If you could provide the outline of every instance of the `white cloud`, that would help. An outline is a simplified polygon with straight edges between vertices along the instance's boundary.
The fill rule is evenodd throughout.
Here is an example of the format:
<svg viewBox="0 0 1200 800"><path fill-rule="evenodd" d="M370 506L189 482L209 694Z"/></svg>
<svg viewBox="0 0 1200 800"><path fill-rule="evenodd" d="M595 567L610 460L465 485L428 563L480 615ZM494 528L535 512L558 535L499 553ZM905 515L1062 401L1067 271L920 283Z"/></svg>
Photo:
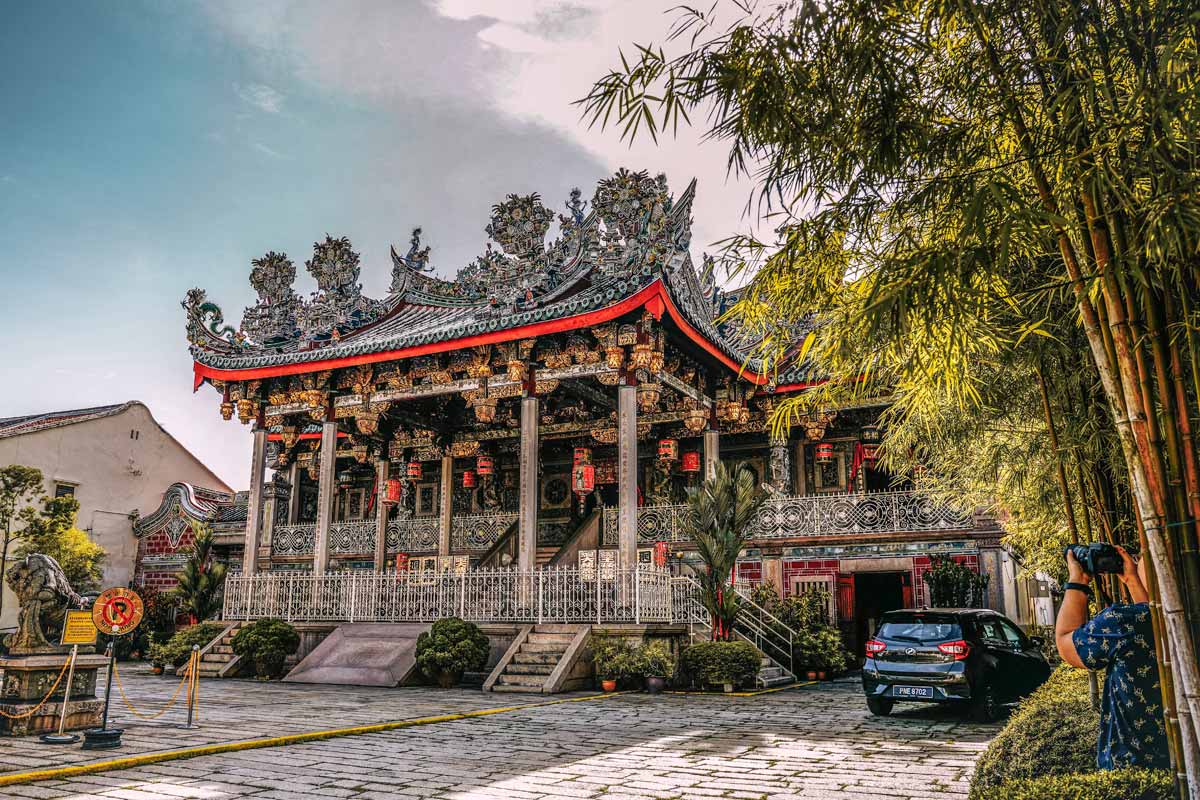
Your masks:
<svg viewBox="0 0 1200 800"><path fill-rule="evenodd" d="M234 89L239 98L245 102L267 113L277 114L283 109L284 95L266 84L254 83L244 85L235 83Z"/></svg>
<svg viewBox="0 0 1200 800"><path fill-rule="evenodd" d="M255 142L253 145L254 149L274 159L284 160L288 158L286 155L261 142Z"/></svg>

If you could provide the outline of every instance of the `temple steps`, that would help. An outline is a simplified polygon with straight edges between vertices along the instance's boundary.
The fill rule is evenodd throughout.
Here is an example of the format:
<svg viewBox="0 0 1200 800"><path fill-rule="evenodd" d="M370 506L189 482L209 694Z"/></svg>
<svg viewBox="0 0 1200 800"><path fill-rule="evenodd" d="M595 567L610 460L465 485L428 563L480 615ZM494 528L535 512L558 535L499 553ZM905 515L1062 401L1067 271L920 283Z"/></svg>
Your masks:
<svg viewBox="0 0 1200 800"><path fill-rule="evenodd" d="M536 563L538 567L546 566L554 557L559 552L559 547L555 546L546 546L542 547L538 547L536 553Z"/></svg>
<svg viewBox="0 0 1200 800"><path fill-rule="evenodd" d="M234 654L230 643L234 635L248 623L242 622L230 625L212 642L202 648L198 671L200 678L210 678L225 677L231 673L233 667L240 657Z"/></svg>
<svg viewBox="0 0 1200 800"><path fill-rule="evenodd" d="M495 692L547 692L562 691L563 677L566 671L572 664L563 664L564 660L576 661L588 626L576 625L537 625L525 630L514 645L516 649L509 651L485 686Z"/></svg>

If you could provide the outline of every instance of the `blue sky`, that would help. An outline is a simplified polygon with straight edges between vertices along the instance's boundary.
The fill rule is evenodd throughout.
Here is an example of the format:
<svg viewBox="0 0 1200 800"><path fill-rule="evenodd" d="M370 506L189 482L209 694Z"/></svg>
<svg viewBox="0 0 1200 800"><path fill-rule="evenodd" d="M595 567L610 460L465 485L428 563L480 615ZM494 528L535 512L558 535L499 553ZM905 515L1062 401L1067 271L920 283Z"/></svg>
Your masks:
<svg viewBox="0 0 1200 800"><path fill-rule="evenodd" d="M193 395L180 301L191 286L202 286L235 324L255 296L248 283L249 260L270 249L286 251L301 269L297 289L304 295L313 288L301 265L323 234L348 235L362 256L365 293L382 297L389 277L388 244L406 245L411 227L422 225L438 272L451 274L483 250L489 206L509 192L538 191L553 208L578 184L589 198L594 182L620 165L666 172L676 192L693 176L699 177L695 249L741 228L746 186L725 181L722 147L700 143L693 131L657 147L646 141L630 148L612 133L585 129L570 103L615 61L618 46L660 38L671 21L666 3L595 0L439 0L435 2L332 3L315 0L145 4L133 2L8 4L0 36L0 176L0 338L7 352L0 362L0 416L141 399L165 427L236 489L248 484L249 430L221 420L211 388Z"/></svg>

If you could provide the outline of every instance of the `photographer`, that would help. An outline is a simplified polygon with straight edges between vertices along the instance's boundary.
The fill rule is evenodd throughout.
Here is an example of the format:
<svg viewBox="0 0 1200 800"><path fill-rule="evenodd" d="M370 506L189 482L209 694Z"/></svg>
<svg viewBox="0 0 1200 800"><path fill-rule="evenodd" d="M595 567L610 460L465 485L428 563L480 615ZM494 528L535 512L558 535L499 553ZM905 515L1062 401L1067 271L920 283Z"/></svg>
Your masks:
<svg viewBox="0 0 1200 800"><path fill-rule="evenodd" d="M1093 575L1082 565L1070 547L1066 555L1069 577L1055 630L1057 648L1064 661L1075 667L1106 671L1101 710L1101 727L1096 762L1101 770L1132 767L1168 767L1167 743L1162 718L1161 694L1143 566L1137 565L1123 548L1117 547L1121 562L1120 578L1133 603L1114 603L1088 621L1087 616ZM1087 562L1097 572L1094 561L1088 557Z"/></svg>

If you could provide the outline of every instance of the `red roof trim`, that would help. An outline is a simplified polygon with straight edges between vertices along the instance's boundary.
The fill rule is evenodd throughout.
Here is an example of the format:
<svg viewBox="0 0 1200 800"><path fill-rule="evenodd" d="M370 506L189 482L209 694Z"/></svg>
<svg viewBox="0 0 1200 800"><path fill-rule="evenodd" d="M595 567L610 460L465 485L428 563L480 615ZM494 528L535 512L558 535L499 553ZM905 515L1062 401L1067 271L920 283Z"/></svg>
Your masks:
<svg viewBox="0 0 1200 800"><path fill-rule="evenodd" d="M664 285L660 279L613 305L583 314L462 338L374 353L310 362L237 370L220 369L194 362L194 390L198 389L205 379L228 380L252 380L348 367L450 351L476 346L499 343L582 328L608 322L643 306L658 319L665 311L686 336L723 364L746 380L759 385L770 382L767 376L747 370L724 353L696 328L690 324L671 300ZM777 391L797 391L816 384L799 383L778 387Z"/></svg>

